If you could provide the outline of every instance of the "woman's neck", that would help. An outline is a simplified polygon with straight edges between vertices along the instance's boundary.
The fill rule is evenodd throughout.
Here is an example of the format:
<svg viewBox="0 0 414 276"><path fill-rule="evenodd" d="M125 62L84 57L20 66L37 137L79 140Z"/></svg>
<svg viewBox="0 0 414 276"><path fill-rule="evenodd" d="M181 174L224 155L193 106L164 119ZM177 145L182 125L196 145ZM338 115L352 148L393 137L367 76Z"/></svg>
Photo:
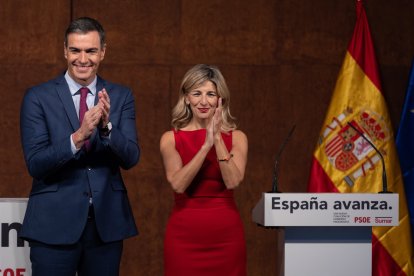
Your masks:
<svg viewBox="0 0 414 276"><path fill-rule="evenodd" d="M207 119L199 120L193 118L188 125L183 128L183 130L191 130L206 129L208 124L208 120Z"/></svg>

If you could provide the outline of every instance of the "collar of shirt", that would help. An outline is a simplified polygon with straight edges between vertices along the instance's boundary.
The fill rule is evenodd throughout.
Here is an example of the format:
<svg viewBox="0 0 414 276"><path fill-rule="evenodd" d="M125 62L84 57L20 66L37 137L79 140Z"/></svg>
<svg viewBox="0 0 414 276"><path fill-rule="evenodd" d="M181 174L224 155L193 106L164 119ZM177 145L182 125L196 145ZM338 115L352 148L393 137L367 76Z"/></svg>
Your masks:
<svg viewBox="0 0 414 276"><path fill-rule="evenodd" d="M84 87L73 80L70 76L66 70L66 72L64 76L67 83L68 84L71 95L73 96L78 92L80 88ZM93 96L95 96L96 92L96 89L97 77L95 76L94 80L87 86Z"/></svg>

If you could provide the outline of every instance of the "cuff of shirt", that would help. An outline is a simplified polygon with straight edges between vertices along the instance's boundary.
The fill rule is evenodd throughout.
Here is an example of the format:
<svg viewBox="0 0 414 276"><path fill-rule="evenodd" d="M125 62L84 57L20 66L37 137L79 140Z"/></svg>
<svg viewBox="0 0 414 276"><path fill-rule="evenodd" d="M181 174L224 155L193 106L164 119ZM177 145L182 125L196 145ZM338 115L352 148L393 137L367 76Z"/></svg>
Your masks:
<svg viewBox="0 0 414 276"><path fill-rule="evenodd" d="M70 136L71 150L74 155L80 150L80 149L81 148L77 149L73 141L73 134L71 135Z"/></svg>

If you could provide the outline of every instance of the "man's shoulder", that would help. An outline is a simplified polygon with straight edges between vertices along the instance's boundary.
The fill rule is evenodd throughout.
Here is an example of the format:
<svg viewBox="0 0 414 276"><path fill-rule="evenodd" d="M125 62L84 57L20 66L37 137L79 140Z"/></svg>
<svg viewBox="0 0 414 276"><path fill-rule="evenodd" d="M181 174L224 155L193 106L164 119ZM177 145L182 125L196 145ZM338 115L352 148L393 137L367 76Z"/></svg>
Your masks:
<svg viewBox="0 0 414 276"><path fill-rule="evenodd" d="M98 82L97 86L101 86L99 85L100 81L102 83L101 85L107 90L121 91L125 91L126 92L131 91L131 88L125 85L113 82L106 80L103 79L98 77Z"/></svg>
<svg viewBox="0 0 414 276"><path fill-rule="evenodd" d="M98 79L97 87L97 91L99 91L104 88L105 88L110 98L126 99L130 99L134 97L133 92L131 88L125 85L109 81L105 81L101 79Z"/></svg>
<svg viewBox="0 0 414 276"><path fill-rule="evenodd" d="M33 86L26 89L23 101L26 102L39 101L50 102L54 102L58 94L53 92L63 89L69 89L67 85L63 76L63 75L58 77Z"/></svg>
<svg viewBox="0 0 414 276"><path fill-rule="evenodd" d="M64 75L62 74L55 78L33 86L28 88L27 90L30 91L34 91L39 90L44 91L50 89L52 89L58 85L64 84L65 82Z"/></svg>

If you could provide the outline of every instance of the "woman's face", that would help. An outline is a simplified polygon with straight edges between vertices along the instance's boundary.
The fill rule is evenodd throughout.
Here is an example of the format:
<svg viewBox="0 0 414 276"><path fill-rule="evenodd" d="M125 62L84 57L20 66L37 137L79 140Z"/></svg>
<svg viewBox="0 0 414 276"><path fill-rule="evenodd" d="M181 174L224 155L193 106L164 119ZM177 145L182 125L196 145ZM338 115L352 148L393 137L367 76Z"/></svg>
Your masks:
<svg viewBox="0 0 414 276"><path fill-rule="evenodd" d="M186 104L188 104L192 111L194 117L201 119L207 119L211 117L214 113L217 106L218 100L218 95L216 91L216 86L210 81L205 81L202 85L192 90L187 94L186 99Z"/></svg>

